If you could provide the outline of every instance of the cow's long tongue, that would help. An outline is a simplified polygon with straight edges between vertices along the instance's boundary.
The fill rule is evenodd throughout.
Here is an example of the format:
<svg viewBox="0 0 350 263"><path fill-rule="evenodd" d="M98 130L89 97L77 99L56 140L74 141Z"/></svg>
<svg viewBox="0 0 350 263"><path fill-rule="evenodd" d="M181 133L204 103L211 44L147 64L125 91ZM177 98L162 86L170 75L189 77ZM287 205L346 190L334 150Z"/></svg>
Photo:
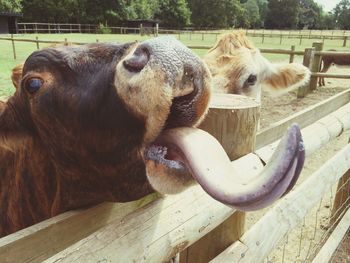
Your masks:
<svg viewBox="0 0 350 263"><path fill-rule="evenodd" d="M261 173L252 178L248 181L234 173L231 163L220 143L212 136L206 132L195 128L178 128L165 130L157 140L155 148L150 148L146 154L146 166L147 160L152 162L156 161L158 167L169 176L178 176L187 177L189 172L205 191L215 199L234 208L246 211L260 209L266 207L271 204L292 188L297 180L304 162L304 149L300 131L298 125L292 125L281 141L270 161ZM155 154L157 151L159 155Z"/></svg>

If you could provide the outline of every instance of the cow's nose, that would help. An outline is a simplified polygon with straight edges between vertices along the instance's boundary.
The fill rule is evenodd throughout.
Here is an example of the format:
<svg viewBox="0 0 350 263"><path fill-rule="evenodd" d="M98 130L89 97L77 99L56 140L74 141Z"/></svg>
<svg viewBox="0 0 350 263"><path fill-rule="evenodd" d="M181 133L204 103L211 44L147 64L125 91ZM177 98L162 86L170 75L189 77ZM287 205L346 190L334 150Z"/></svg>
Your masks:
<svg viewBox="0 0 350 263"><path fill-rule="evenodd" d="M150 51L147 45L140 45L134 52L132 56L123 61L123 64L126 69L132 72L139 72L145 67L149 60L150 55Z"/></svg>

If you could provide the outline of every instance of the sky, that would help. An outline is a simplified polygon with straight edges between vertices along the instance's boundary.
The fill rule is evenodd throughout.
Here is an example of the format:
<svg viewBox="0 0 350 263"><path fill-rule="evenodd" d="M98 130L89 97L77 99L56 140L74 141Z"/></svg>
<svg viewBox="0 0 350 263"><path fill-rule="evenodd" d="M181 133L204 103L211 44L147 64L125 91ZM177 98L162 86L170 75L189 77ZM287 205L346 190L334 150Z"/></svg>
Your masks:
<svg viewBox="0 0 350 263"><path fill-rule="evenodd" d="M330 11L342 0L314 0L314 1L322 6L323 6L323 7L325 11Z"/></svg>

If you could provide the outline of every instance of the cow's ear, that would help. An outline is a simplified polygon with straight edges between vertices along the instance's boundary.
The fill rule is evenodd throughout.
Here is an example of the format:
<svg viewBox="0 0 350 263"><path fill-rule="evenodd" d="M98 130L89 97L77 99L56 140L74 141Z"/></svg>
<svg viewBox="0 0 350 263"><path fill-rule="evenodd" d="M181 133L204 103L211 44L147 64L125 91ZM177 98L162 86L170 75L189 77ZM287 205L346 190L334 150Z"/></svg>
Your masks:
<svg viewBox="0 0 350 263"><path fill-rule="evenodd" d="M15 86L16 90L19 89L21 82L22 78L23 64L24 63L21 63L14 67L12 70L11 78L14 86Z"/></svg>
<svg viewBox="0 0 350 263"><path fill-rule="evenodd" d="M268 89L274 92L272 93L283 93L294 89L306 84L310 78L310 70L301 64L295 63L290 64L280 65L274 65L270 64L269 70L265 72L263 79L262 78L263 83L263 87Z"/></svg>
<svg viewBox="0 0 350 263"><path fill-rule="evenodd" d="M21 99L17 96L13 96L6 102L0 102L0 147L10 149L8 150L13 150L20 146L30 137L31 133L29 122L29 116L28 111L25 110L25 104L21 103Z"/></svg>

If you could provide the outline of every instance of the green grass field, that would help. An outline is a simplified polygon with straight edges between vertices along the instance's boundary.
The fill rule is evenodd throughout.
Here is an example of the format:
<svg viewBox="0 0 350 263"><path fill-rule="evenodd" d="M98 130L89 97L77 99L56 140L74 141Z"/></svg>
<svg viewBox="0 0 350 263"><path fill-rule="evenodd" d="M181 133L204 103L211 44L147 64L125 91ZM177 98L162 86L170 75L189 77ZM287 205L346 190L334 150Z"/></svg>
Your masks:
<svg viewBox="0 0 350 263"><path fill-rule="evenodd" d="M13 57L13 54L11 41L0 40L0 96L8 96L15 92L10 79L11 73L11 69L17 64L24 61L31 53L37 49L36 43L19 42L15 42L15 46L17 57L16 61ZM117 34L36 34L16 35L15 38L22 39L31 39L35 40L35 36L40 40L64 41L65 40L73 42L94 42L98 39L99 42L127 42L146 39L151 37L129 34L125 35ZM299 39L283 39L280 45L280 38L269 38L265 37L263 45L261 37L256 37L254 38L250 38L258 48L290 49L291 45L295 45L297 50L303 50L308 47L311 47L313 42L317 40L309 39L303 39L302 44L299 46ZM204 35L204 40L202 34L181 34L180 36L176 34L175 36L186 45L200 45L211 46L216 42L216 37L214 34ZM347 48L342 48L342 40L325 40L324 45L324 49L350 50ZM272 61L287 61L289 56L288 55L268 54L264 54L265 57ZM206 50L194 50L201 58L206 52ZM48 44L40 44L40 48L50 45ZM297 56L295 60L301 61L301 56Z"/></svg>

